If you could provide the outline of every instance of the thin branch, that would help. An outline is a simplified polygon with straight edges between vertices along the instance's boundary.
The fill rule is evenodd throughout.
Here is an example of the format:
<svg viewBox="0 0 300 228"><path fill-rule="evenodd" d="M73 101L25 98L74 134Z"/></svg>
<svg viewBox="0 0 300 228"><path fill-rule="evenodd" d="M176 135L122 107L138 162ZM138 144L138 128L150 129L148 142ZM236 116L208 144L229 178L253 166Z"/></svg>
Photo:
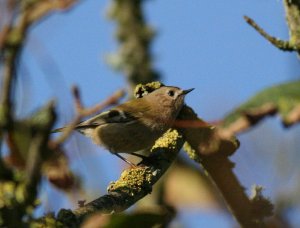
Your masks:
<svg viewBox="0 0 300 228"><path fill-rule="evenodd" d="M124 97L126 93L125 90L122 89L117 91L116 92L105 100L105 101L98 104L90 108L84 109L82 111L82 115L84 116L88 116L100 111L108 107L109 106L113 105L118 104L119 100Z"/></svg>
<svg viewBox="0 0 300 228"><path fill-rule="evenodd" d="M77 2L78 4L78 0L43 0L45 1L40 1L33 5L28 8L27 8L29 15L28 22L31 24L37 22L41 20L41 18L45 18L46 15L47 17L50 13L62 10L67 11L65 10L70 10L72 6L74 6Z"/></svg>
<svg viewBox="0 0 300 228"><path fill-rule="evenodd" d="M278 39L275 37L271 36L264 31L254 20L246 16L244 16L245 21L251 26L266 39L272 44L276 47L284 51L298 51L300 50L300 46L292 44L290 41L285 41Z"/></svg>
<svg viewBox="0 0 300 228"><path fill-rule="evenodd" d="M14 77L15 75L15 59L17 55L17 52L12 52L6 57L4 65L4 71L2 89L1 99L2 99L1 103L2 105L2 109L4 120L3 118L4 123L3 124L6 129L10 126L12 119L12 113L11 115L12 109L12 102L11 95Z"/></svg>
<svg viewBox="0 0 300 228"><path fill-rule="evenodd" d="M74 105L76 110L78 114L81 113L84 108L81 100L81 97L79 88L75 85L72 88L72 92L74 101Z"/></svg>

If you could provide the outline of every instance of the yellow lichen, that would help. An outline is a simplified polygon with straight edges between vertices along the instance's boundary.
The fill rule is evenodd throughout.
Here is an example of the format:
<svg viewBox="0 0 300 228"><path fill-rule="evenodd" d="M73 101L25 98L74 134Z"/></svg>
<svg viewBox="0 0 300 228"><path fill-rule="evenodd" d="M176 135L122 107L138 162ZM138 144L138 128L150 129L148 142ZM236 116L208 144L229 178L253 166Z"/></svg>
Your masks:
<svg viewBox="0 0 300 228"><path fill-rule="evenodd" d="M1 183L0 186L0 207L5 207L5 206L9 207L13 205L14 197L15 197L14 192L15 194L16 184L14 182L8 181L7 182Z"/></svg>
<svg viewBox="0 0 300 228"><path fill-rule="evenodd" d="M151 150L152 151L158 148L168 148L175 149L177 144L177 139L182 137L178 132L178 131L174 129L170 129L166 132L165 132L163 136L156 140L155 144L154 145Z"/></svg>
<svg viewBox="0 0 300 228"><path fill-rule="evenodd" d="M191 146L188 142L185 142L183 148L191 159L197 162L200 162L201 160L198 154Z"/></svg>
<svg viewBox="0 0 300 228"><path fill-rule="evenodd" d="M115 182L111 183L108 188L108 192L120 192L125 193L132 196L139 194L143 192L151 192L152 186L157 180L160 175L160 169L154 168L151 166L144 166L128 169L123 171L120 178ZM162 137L158 139L152 149L153 150L166 149L166 151L172 151L178 147L178 139L182 140L182 136L178 132L178 131L173 129L169 129Z"/></svg>
<svg viewBox="0 0 300 228"><path fill-rule="evenodd" d="M25 185L23 184L19 184L16 189L15 193L15 197L18 203L20 203L24 202L25 198Z"/></svg>
<svg viewBox="0 0 300 228"><path fill-rule="evenodd" d="M153 82L145 84L139 84L136 86L134 91L134 95L136 98L140 98L163 86L164 85L160 82L158 81L154 81L156 82Z"/></svg>
<svg viewBox="0 0 300 228"><path fill-rule="evenodd" d="M143 167L137 167L139 168L128 169L123 171L120 178L115 182L109 185L108 190L109 192L114 191L120 191L125 192L131 195L133 195L138 192L142 191L142 187L151 185L152 179L151 175L152 173L150 169L151 168Z"/></svg>

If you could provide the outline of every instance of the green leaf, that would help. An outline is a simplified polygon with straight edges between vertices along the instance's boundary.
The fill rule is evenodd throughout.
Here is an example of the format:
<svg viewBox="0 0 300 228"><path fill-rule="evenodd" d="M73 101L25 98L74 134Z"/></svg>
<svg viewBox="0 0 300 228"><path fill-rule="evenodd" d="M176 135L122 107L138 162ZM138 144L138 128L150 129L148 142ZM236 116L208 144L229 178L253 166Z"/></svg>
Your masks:
<svg viewBox="0 0 300 228"><path fill-rule="evenodd" d="M251 98L246 102L225 117L222 124L223 132L224 134L232 135L246 130L257 123L266 116L273 115L277 113L281 116L282 121L285 127L287 127L299 122L300 120L300 81L293 81L288 83L277 85L266 89L260 92Z"/></svg>

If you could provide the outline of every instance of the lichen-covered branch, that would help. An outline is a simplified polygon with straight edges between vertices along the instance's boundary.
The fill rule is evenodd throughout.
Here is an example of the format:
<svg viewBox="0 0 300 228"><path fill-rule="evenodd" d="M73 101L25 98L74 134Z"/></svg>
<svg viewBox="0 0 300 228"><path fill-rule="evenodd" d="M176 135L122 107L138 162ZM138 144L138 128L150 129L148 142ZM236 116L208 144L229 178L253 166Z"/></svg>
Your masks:
<svg viewBox="0 0 300 228"><path fill-rule="evenodd" d="M300 1L298 0L285 0L283 1L285 8L286 18L289 29L290 41L291 45L298 49L297 50L299 53L300 47Z"/></svg>
<svg viewBox="0 0 300 228"><path fill-rule="evenodd" d="M297 0L283 0L284 5L286 14L286 18L289 29L289 32L290 38L288 41L284 41L272 36L271 36L267 33L252 19L246 16L244 16L244 18L249 25L251 26L273 45L281 50L286 51L294 51L298 52L299 55L300 51L300 2Z"/></svg>
<svg viewBox="0 0 300 228"><path fill-rule="evenodd" d="M183 146L184 140L181 134L177 130L171 129L160 138L156 142L148 159L141 162L137 168L131 168L124 170L119 179L108 186L108 194L104 195L93 201L84 205L73 211L67 210L61 210L58 216L58 221L64 224L69 224L70 220L67 218L71 218L72 221L82 222L86 216L97 212L110 214L111 213L123 211L131 206L148 194L151 193L153 185L157 182L170 166L176 157L181 147ZM45 222L45 218L37 222Z"/></svg>
<svg viewBox="0 0 300 228"><path fill-rule="evenodd" d="M99 213L108 214L123 211L151 192L152 186L163 174L168 168L176 156L185 139L190 146L186 146L189 156L194 160L201 164L206 173L219 190L226 202L230 210L242 227L264 227L263 218L260 213L253 213L253 203L248 197L232 170L234 164L228 159L228 155L232 154L238 147L239 145L235 138L229 139L224 139L218 138L216 129L212 127L198 128L185 128L181 127L180 131L183 136L175 130L171 130L158 140L153 148L153 152L148 160L142 162L140 167L125 170L118 181L112 183L108 188L109 193L73 211L69 210L61 210L56 219L63 224L68 224L72 221L79 225L87 215L98 212ZM184 107L180 116L180 120L196 120L201 121L190 107ZM259 201L264 198L260 195ZM270 211L264 215L270 215ZM256 201L256 205L261 203ZM44 219L38 222L45 221Z"/></svg>
<svg viewBox="0 0 300 228"><path fill-rule="evenodd" d="M229 139L223 139L218 136L217 129L213 127L206 128L182 128L181 131L188 144L185 145L185 149L190 157L201 165L207 175L215 185L223 197L230 211L242 227L263 227L264 225L261 217L257 218L253 212L253 207L252 203L245 192L243 187L239 182L233 171L234 164L228 159L228 155L232 154L239 146L238 142L234 137ZM185 107L182 111L179 117L182 120L196 120L201 121L190 107Z"/></svg>
<svg viewBox="0 0 300 228"><path fill-rule="evenodd" d="M286 51L298 51L300 47L300 46L296 46L294 45L289 41L284 41L279 39L275 37L270 35L266 32L252 19L250 17L244 16L245 21L251 26L261 35L273 45L281 50Z"/></svg>
<svg viewBox="0 0 300 228"><path fill-rule="evenodd" d="M160 78L158 72L153 69L153 60L150 48L151 42L154 36L154 29L146 24L143 11L142 10L142 3L146 0L113 0L109 12L109 17L117 22L117 28L116 37L120 44L119 51L115 54L108 55L107 61L116 69L121 71L126 77L130 86L131 86L131 92L135 86L140 83L145 84Z"/></svg>

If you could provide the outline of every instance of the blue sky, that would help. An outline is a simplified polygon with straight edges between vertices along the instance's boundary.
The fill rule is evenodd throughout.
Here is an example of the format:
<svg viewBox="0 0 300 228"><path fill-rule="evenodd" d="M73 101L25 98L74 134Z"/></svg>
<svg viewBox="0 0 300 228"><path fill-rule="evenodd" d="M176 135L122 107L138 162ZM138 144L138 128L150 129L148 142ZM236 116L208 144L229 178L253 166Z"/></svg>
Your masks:
<svg viewBox="0 0 300 228"><path fill-rule="evenodd" d="M244 22L243 15L251 17L268 32L273 35L284 39L288 38L282 1L264 0L244 1L240 0L224 1L209 0L199 1L184 1L180 0L162 1L145 1L146 20L158 31L153 46L153 51L155 58L155 66L162 74L164 83L185 88L197 88L187 98L187 103L194 108L201 117L208 121L220 119L228 112L255 93L267 86L297 78L299 64L295 54L282 52L273 47ZM104 99L118 89L126 86L123 76L119 73L112 70L104 61L106 55L115 51L118 45L113 38L116 25L105 17L105 12L109 4L107 0L98 1L91 0L83 2L67 13L57 13L45 19L31 30L22 58L22 74L19 79L18 87L19 115L27 115L49 99L56 98L60 117L57 127L72 119L73 107L69 88L75 83L80 87L85 105L92 105ZM243 184L248 188L255 183L265 186L267 196L274 198L280 191L281 181L286 181L286 177L274 177L274 173L278 172L278 167L273 165L282 151L290 151L293 160L298 159L295 155L297 146L296 134L299 133L299 127L294 127L288 131L281 128L278 117L268 120L252 131L239 137L243 145L232 159L237 163L236 171ZM107 184L120 176L120 168L113 169L110 167L118 167L119 161L114 157L91 144L89 140L82 139L76 134L65 147L70 148L76 144L76 151L69 152L72 159L72 167L81 175L92 195L104 193ZM212 227L231 227L234 222L230 216L213 212L183 213L180 218L185 227L195 227L200 225ZM45 194L52 197L61 197L61 193L44 186ZM49 207L56 209L62 206L70 206L66 200L59 203L49 203ZM101 181L93 179L91 173L101 173ZM291 167L290 173L294 174L300 172ZM266 136L262 141L261 133ZM90 148L90 152L86 153L86 148ZM275 155L269 156L273 150ZM290 163L289 156L286 160Z"/></svg>

